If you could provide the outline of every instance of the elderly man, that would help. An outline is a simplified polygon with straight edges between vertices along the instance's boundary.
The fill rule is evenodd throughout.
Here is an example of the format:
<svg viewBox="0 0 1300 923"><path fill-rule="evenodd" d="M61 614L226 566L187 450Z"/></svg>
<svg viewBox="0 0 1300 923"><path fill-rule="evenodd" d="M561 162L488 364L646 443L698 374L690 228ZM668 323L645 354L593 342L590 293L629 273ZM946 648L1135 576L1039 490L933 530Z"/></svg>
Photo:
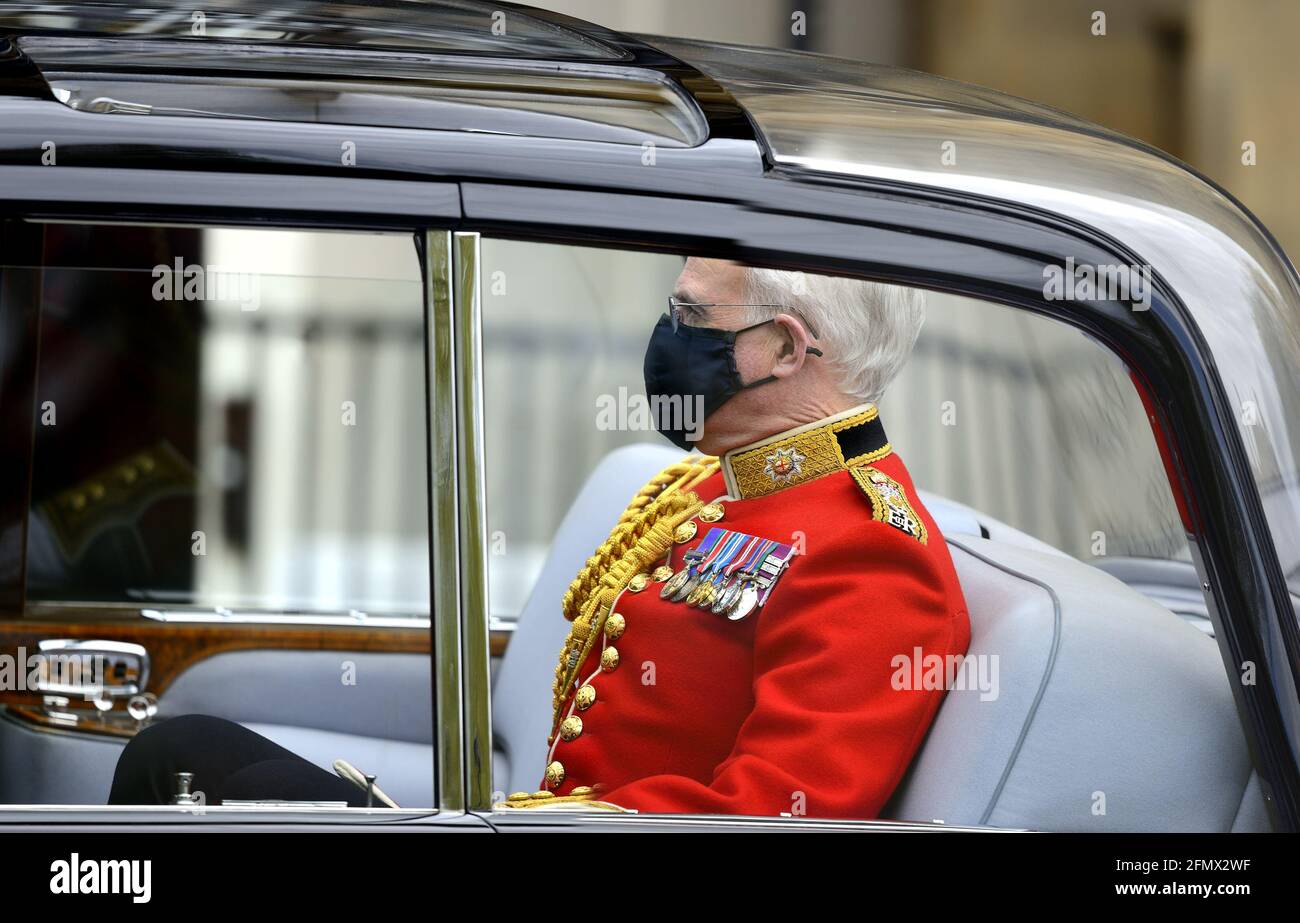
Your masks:
<svg viewBox="0 0 1300 923"><path fill-rule="evenodd" d="M541 791L511 795L509 806L541 809L573 802L643 811L868 818L876 817L900 780L934 716L946 687L943 679L911 689L913 662L953 664L968 648L969 626L962 594L941 534L918 500L908 472L889 444L874 405L907 358L924 320L921 292L845 279L752 268L722 260L690 259L644 357L647 394L663 413L660 429L678 445L721 456L675 467L648 485L566 596L563 609L574 624L556 670L555 716ZM689 433L681 398L703 403L703 431Z"/></svg>
<svg viewBox="0 0 1300 923"><path fill-rule="evenodd" d="M660 411L659 429L677 445L703 452L665 470L640 492L559 603L572 626L558 662L553 691L553 722L539 791L511 795L502 807L521 810L590 809L864 818L877 816L909 765L945 694L944 670L918 690L910 680L934 663L952 664L966 651L970 629L960 588L943 540L889 443L874 403L907 359L924 319L920 291L853 280L753 268L728 261L690 258L649 341L644 365L647 396ZM187 767L224 797L358 798L358 790L235 724L194 716L165 722L140 734L122 754L110 802L165 800L169 772Z"/></svg>

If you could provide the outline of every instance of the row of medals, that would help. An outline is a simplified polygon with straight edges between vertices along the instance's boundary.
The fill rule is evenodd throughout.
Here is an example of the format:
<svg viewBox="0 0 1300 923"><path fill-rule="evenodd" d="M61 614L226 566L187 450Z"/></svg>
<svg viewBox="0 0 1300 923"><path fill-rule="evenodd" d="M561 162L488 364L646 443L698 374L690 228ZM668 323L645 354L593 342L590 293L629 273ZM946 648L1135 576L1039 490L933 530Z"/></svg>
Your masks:
<svg viewBox="0 0 1300 923"><path fill-rule="evenodd" d="M759 588L756 584L762 576L754 572L741 572L719 580L718 575L701 574L694 569L705 556L696 550L685 554L682 568L675 573L666 565L659 567L652 576L652 581L664 580L659 596L674 602L683 602L692 607L706 609L736 621L743 619L751 612L757 603ZM712 524L724 518L721 504L711 503L701 509L698 516L701 521ZM675 538L680 544L691 540L697 532L696 522L689 520L679 526Z"/></svg>

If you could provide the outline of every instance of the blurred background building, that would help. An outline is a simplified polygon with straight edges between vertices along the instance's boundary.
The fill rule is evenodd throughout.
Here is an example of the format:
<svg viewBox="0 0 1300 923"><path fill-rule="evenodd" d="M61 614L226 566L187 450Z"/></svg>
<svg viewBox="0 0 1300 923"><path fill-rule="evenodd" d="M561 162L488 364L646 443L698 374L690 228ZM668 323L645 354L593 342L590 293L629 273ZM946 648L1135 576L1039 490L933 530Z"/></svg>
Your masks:
<svg viewBox="0 0 1300 923"><path fill-rule="evenodd" d="M1300 4L1292 0L1054 0L537 0L534 4L620 30L796 49L910 68L995 89L1062 109L1151 144L1190 164L1237 196L1272 230L1294 261L1300 247L1300 172L1293 168L1300 153L1300 72L1294 41L1300 30ZM1242 164L1242 144L1254 142L1255 165ZM1094 35L1094 16L1105 15L1105 35ZM792 24L801 12L806 34L793 34Z"/></svg>

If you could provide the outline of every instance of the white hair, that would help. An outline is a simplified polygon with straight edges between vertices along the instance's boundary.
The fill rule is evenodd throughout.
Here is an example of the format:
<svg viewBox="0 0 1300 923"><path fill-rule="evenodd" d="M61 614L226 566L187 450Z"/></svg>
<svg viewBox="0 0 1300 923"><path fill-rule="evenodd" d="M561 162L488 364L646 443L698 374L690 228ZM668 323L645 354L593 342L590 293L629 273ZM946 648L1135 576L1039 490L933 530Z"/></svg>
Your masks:
<svg viewBox="0 0 1300 923"><path fill-rule="evenodd" d="M862 280L793 271L745 267L745 300L751 304L772 304L785 306L805 321L817 335L815 343L835 370L842 392L861 401L877 402L908 358L925 320L925 292L919 289ZM750 307L751 324L782 314L780 307Z"/></svg>

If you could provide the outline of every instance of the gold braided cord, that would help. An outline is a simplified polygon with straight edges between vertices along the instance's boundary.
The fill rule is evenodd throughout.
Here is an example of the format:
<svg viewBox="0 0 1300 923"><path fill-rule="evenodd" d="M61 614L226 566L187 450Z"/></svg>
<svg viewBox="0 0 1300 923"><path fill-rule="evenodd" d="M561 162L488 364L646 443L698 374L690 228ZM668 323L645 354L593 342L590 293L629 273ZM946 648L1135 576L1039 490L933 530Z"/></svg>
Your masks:
<svg viewBox="0 0 1300 923"><path fill-rule="evenodd" d="M581 609L583 603L594 587L598 575L608 569L611 562L632 547L645 529L648 509L657 499L668 496L679 490L688 490L700 481L719 470L717 459L712 457L688 457L682 461L666 468L639 490L622 514L606 542L602 544L571 583L562 600L562 611L566 620L573 621Z"/></svg>
<svg viewBox="0 0 1300 923"><path fill-rule="evenodd" d="M608 538L587 562L564 596L564 614L573 624L560 655L553 686L553 729L561 719L562 710L577 673L599 638L614 600L637 574L643 573L665 556L672 547L674 531L679 524L691 518L704 504L691 488L719 470L717 458L687 458L664 470L639 491L622 515Z"/></svg>

